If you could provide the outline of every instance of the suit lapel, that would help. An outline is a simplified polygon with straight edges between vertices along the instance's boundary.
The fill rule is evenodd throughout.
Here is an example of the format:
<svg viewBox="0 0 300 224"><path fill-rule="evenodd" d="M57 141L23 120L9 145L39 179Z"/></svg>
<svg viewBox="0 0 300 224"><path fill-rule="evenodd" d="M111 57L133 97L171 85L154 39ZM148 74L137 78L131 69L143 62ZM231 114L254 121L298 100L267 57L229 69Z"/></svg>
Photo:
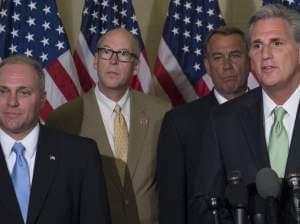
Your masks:
<svg viewBox="0 0 300 224"><path fill-rule="evenodd" d="M294 173L299 173L300 169L300 152L299 147L300 149L300 115L299 106L298 104L298 109L294 127L293 132L293 134L288 157L287 165L285 173L287 174Z"/></svg>
<svg viewBox="0 0 300 224"><path fill-rule="evenodd" d="M130 172L131 179L133 179L138 161L140 157L144 147L143 146L144 139L146 135L149 125L151 121L147 115L143 104L136 94L132 90L130 93L131 106L130 111L131 115L130 116L130 121L129 144L129 148L127 165Z"/></svg>
<svg viewBox="0 0 300 224"><path fill-rule="evenodd" d="M211 104L214 105L219 105L219 104L213 90L212 89L207 97Z"/></svg>
<svg viewBox="0 0 300 224"><path fill-rule="evenodd" d="M244 104L245 106L241 109L240 116L240 120L242 127L244 133L247 140L248 145L255 163L258 169L258 170L264 167L269 167L269 162L267 150L266 145L264 129L264 119L262 99L261 89L259 88L255 90L255 91L251 97L248 98L248 102Z"/></svg>
<svg viewBox="0 0 300 224"><path fill-rule="evenodd" d="M94 139L97 143L103 162L103 166L105 170L106 179L107 178L111 179L115 184L114 185L119 187L120 191L122 186L118 172L116 168L115 159L110 145L107 136L102 118L94 92L94 87L87 94L83 96L83 118L81 127L81 131L80 135Z"/></svg>
<svg viewBox="0 0 300 224"><path fill-rule="evenodd" d="M11 179L6 163L3 152L2 148L0 146L0 180L2 184L1 183L0 192L0 198L1 208L2 206L6 208L7 208L7 210L11 215L11 217L16 220L14 221L17 223L23 223L21 214L17 200L15 193L13 189L13 185Z"/></svg>
<svg viewBox="0 0 300 224"><path fill-rule="evenodd" d="M50 139L51 133L48 133L46 129L41 126L37 148L36 157L35 161L34 174L32 184L28 217L28 223L34 223L45 200L48 192L50 188L60 158L60 154L58 150L58 143Z"/></svg>

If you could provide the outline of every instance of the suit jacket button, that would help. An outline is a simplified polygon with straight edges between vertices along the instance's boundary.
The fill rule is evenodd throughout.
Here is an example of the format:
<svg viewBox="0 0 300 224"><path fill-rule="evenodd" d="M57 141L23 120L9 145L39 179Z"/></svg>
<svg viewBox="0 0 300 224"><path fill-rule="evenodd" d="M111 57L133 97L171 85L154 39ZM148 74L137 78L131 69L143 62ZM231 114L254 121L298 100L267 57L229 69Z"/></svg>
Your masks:
<svg viewBox="0 0 300 224"><path fill-rule="evenodd" d="M125 205L129 205L129 200L126 199L125 201Z"/></svg>

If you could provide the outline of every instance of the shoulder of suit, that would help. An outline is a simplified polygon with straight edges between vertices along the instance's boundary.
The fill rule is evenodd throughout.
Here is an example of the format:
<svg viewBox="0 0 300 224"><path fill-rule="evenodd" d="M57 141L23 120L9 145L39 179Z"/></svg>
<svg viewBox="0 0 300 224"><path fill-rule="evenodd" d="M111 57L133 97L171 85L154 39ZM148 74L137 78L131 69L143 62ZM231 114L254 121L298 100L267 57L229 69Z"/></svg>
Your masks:
<svg viewBox="0 0 300 224"><path fill-rule="evenodd" d="M83 101L82 97L72 100L65 104L59 107L55 110L49 114L48 118L46 120L46 125L50 127L52 127L63 130L69 133L76 134L80 133L82 119L83 115Z"/></svg>
<svg viewBox="0 0 300 224"><path fill-rule="evenodd" d="M248 110L252 108L257 106L258 101L260 100L261 94L261 87L258 87L254 89L249 91L243 95L229 101L221 105L217 108L215 109L216 113L224 114L224 115L228 114L232 114L234 116L235 113L239 113L242 110Z"/></svg>
<svg viewBox="0 0 300 224"><path fill-rule="evenodd" d="M49 114L49 118L47 119L52 119L50 118L55 117L60 116L58 117L65 116L69 116L71 112L72 113L76 113L78 114L81 110L82 112L83 106L83 98L81 97L74 99L60 106L53 111Z"/></svg>
<svg viewBox="0 0 300 224"><path fill-rule="evenodd" d="M156 107L156 109L159 109L167 111L171 109L172 107L171 103L170 102L166 100L153 95L145 94L141 92L134 90L130 90L132 95L134 96L137 101L142 104L147 105L150 107Z"/></svg>
<svg viewBox="0 0 300 224"><path fill-rule="evenodd" d="M91 152L94 156L97 152L98 154L97 145L96 143L93 139L81 136L67 132L61 129L58 129L41 125L39 140L40 144L45 145L46 143L47 147L54 147L53 152L63 152L64 155L69 155L67 154L71 152L73 158L74 154L77 154L76 158L80 158L82 159L85 155L90 154L91 156Z"/></svg>
<svg viewBox="0 0 300 224"><path fill-rule="evenodd" d="M65 130L59 129L58 129L43 125L41 125L41 131L42 135L47 136L47 138L52 138L58 140L60 143L59 139L64 141L67 142L79 143L80 142L84 143L89 143L96 144L95 141L89 138L80 136L79 135L64 131Z"/></svg>
<svg viewBox="0 0 300 224"><path fill-rule="evenodd" d="M188 103L177 106L171 110L167 113L167 116L173 117L173 119L191 120L199 119L197 118L200 117L207 117L211 110L216 107L218 106L218 104L217 100L210 95L194 100Z"/></svg>

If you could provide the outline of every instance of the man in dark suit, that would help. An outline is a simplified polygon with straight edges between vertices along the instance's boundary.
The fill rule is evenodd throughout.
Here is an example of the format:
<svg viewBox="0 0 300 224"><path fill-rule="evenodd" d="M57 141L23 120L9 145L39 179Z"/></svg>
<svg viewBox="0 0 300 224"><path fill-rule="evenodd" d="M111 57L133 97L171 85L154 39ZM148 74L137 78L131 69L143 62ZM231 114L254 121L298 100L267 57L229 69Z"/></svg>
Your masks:
<svg viewBox="0 0 300 224"><path fill-rule="evenodd" d="M219 104L232 99L244 93L247 89L247 79L249 72L249 64L246 43L243 32L236 28L228 26L224 26L212 31L208 36L206 41L205 58L205 66L214 83L214 89L208 96L185 105L174 109L166 114L161 130L158 148L158 180L159 186L160 224L177 224L192 223L192 209L190 205L192 197L192 187L195 180L195 171L197 164L194 163L194 158L200 155L199 147L205 129L207 124L209 114L212 109Z"/></svg>
<svg viewBox="0 0 300 224"><path fill-rule="evenodd" d="M258 9L251 19L249 29L249 53L251 61L251 65L261 84L260 87L232 101L217 108L211 117L204 142L198 159L197 180L195 191L198 196L199 208L198 206L199 222L208 223L214 223L205 203L205 198L214 195L223 199L228 177L234 171L239 171L242 178L249 188L250 199L256 193L255 180L257 173L261 168L270 167L282 178L292 172L299 172L300 168L300 141L300 131L299 108L300 90L299 86L300 80L299 64L300 60L300 41L299 37L300 27L300 16L296 11L290 10L280 5L267 5ZM233 222L227 212L222 210L221 215L221 222ZM279 223L292 223L287 220L291 217L289 212L281 212L282 218ZM277 115L279 111L283 111L281 118ZM275 148L280 144L280 150Z"/></svg>
<svg viewBox="0 0 300 224"><path fill-rule="evenodd" d="M73 136L45 127L39 123L39 112L45 100L45 80L42 68L36 61L25 56L12 56L3 60L0 65L0 140L1 144L0 157L0 222L7 224L19 223L36 224L91 224L110 223L110 218L104 178L101 161L95 142L89 139Z"/></svg>

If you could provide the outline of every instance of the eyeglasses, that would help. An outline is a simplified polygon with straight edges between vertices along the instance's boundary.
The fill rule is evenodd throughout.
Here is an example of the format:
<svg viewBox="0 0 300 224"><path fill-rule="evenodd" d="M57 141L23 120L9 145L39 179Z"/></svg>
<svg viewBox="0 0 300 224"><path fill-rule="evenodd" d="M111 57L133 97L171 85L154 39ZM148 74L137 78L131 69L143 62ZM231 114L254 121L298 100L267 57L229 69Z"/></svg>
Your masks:
<svg viewBox="0 0 300 224"><path fill-rule="evenodd" d="M105 48L101 48L97 48L98 54L100 58L106 60L110 60L113 56L115 53L119 62L131 62L135 59L138 59L138 57L137 55L126 50L123 50L115 51L111 49Z"/></svg>

